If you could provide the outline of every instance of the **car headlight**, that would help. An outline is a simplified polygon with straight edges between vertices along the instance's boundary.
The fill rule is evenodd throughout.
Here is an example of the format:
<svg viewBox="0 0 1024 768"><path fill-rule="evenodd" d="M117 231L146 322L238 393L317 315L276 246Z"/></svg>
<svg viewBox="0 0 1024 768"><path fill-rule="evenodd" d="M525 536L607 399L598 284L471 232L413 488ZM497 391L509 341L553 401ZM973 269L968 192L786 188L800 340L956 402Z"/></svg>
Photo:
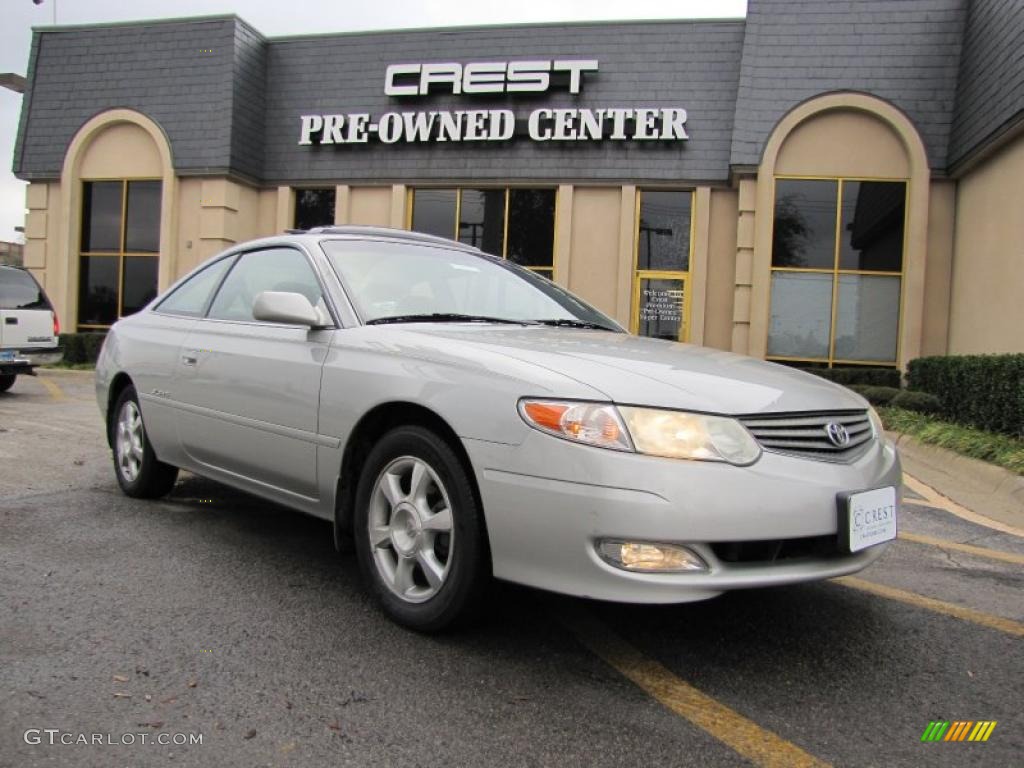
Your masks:
<svg viewBox="0 0 1024 768"><path fill-rule="evenodd" d="M736 419L679 411L634 407L618 407L608 404L537 400L522 400L519 406L521 416L530 426L565 439L594 446L669 458L726 462L737 465L749 465L760 457L761 449L751 434Z"/></svg>
<svg viewBox="0 0 1024 768"><path fill-rule="evenodd" d="M519 406L520 414L528 424L541 430L572 441L610 449L629 451L633 448L620 415L613 405L564 401L522 400Z"/></svg>
<svg viewBox="0 0 1024 768"><path fill-rule="evenodd" d="M670 458L716 461L723 461L737 465L749 465L760 457L761 449L751 434L736 419L687 412L633 407L620 407L636 450L641 453Z"/></svg>

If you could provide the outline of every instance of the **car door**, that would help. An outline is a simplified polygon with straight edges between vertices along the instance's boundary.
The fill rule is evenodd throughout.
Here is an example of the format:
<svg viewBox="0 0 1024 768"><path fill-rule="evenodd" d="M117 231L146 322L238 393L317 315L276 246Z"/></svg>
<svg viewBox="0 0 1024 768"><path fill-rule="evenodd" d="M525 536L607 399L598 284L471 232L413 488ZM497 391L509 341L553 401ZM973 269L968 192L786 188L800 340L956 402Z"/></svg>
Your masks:
<svg viewBox="0 0 1024 768"><path fill-rule="evenodd" d="M332 328L316 329L257 321L252 315L253 300L263 291L302 292L330 323L319 279L307 255L297 248L281 246L243 252L225 277L204 318L196 323L186 338L180 354L178 396L184 408L178 422L179 438L185 453L200 467L227 475L226 479L243 478L258 489L276 489L294 501L314 502L318 499L316 461L317 445L323 442L318 433L318 407L322 369L333 333Z"/></svg>
<svg viewBox="0 0 1024 768"><path fill-rule="evenodd" d="M213 297L214 292L233 262L233 255L208 263L171 289L152 310L133 315L131 322L120 324L116 335L123 365L129 370L139 399L147 434L161 460L177 466L186 463L178 433L178 423L181 412L179 387L183 372L180 367L181 350L190 330L205 313Z"/></svg>

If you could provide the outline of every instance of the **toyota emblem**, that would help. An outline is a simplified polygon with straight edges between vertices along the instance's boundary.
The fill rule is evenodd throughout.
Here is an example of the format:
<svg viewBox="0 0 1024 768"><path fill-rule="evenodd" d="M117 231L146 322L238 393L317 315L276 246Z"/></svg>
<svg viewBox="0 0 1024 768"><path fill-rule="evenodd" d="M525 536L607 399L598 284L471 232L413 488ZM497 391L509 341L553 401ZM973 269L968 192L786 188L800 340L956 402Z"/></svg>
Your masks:
<svg viewBox="0 0 1024 768"><path fill-rule="evenodd" d="M837 447L845 447L850 441L850 436L844 425L836 422L829 422L825 427L825 431L830 441Z"/></svg>

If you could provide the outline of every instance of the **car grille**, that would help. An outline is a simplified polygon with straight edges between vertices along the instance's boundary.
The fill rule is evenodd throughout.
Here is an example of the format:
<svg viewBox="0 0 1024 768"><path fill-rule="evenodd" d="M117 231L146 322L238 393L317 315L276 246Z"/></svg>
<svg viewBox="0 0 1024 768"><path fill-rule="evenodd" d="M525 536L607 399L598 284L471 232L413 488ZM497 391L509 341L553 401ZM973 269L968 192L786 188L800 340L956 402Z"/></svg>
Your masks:
<svg viewBox="0 0 1024 768"><path fill-rule="evenodd" d="M746 427L765 450L812 459L837 462L850 462L862 455L870 447L873 431L867 411L838 411L777 414L763 414L738 417L742 424ZM849 437L849 442L843 446L832 442L827 431L828 425L833 423L842 425Z"/></svg>

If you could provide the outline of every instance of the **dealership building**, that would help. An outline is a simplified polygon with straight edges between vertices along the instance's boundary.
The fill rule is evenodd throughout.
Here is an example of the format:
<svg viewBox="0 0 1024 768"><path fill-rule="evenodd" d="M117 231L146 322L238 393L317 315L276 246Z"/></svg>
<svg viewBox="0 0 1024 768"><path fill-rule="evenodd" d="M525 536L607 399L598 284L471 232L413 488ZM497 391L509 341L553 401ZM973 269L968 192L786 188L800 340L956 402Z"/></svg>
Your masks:
<svg viewBox="0 0 1024 768"><path fill-rule="evenodd" d="M210 256L238 242L291 229L338 223L408 228L455 238L544 274L592 303L633 331L801 365L898 365L920 355L1024 351L1024 4L1019 0L750 0L746 19L520 25L268 38L236 16L35 29L14 158L14 174L28 182L24 262L45 285L67 330L104 330Z"/></svg>

